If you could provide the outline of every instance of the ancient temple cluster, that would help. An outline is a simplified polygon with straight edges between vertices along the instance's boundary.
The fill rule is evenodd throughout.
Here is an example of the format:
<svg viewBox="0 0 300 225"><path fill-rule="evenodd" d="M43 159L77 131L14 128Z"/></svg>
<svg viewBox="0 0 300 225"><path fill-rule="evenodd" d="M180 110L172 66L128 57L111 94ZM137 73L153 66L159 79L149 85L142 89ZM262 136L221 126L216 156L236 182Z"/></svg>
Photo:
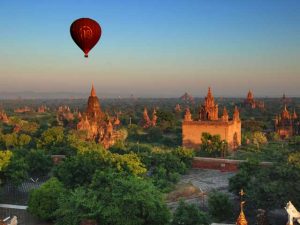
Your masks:
<svg viewBox="0 0 300 225"><path fill-rule="evenodd" d="M285 105L282 111L279 115L276 116L275 121L275 130L279 135L281 138L285 138L300 134L300 122L297 114L294 108L293 113L290 113Z"/></svg>
<svg viewBox="0 0 300 225"><path fill-rule="evenodd" d="M258 108L259 109L264 109L265 107L265 105L263 101L256 101L254 98L254 96L251 90L250 89L247 95L247 97L244 102L244 106L245 106L252 109Z"/></svg>
<svg viewBox="0 0 300 225"><path fill-rule="evenodd" d="M143 114L143 118L141 124L143 128L155 127L157 122L157 118L156 111L157 110L153 109L152 116L151 120L150 117L149 117L147 108L145 106Z"/></svg>
<svg viewBox="0 0 300 225"><path fill-rule="evenodd" d="M101 143L106 149L111 146L123 135L116 129L120 124L120 120L116 117L111 117L103 112L102 112L99 100L97 96L95 91L94 86L92 86L91 93L88 99L88 104L85 113L78 113L78 117L79 121L77 125L77 130L87 131L87 139L91 140L95 140L97 143Z"/></svg>
<svg viewBox="0 0 300 225"><path fill-rule="evenodd" d="M209 88L204 104L200 106L197 119L193 120L190 110L187 107L182 125L182 130L183 146L186 147L198 148L201 142L202 133L209 133L212 135L220 135L221 139L227 141L231 149L237 148L241 143L241 122L238 109L235 107L232 120L230 119L226 107L223 108L223 112L221 117L219 117L219 112L218 105L215 103L211 88Z"/></svg>

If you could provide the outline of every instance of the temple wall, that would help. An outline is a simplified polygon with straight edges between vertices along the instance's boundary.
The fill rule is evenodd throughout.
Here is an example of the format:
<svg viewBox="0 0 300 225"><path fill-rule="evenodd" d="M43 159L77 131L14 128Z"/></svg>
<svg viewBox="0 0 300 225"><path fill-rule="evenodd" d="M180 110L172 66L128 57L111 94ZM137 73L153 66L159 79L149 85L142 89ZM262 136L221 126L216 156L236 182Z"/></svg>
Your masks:
<svg viewBox="0 0 300 225"><path fill-rule="evenodd" d="M229 172L238 171L238 168L241 163L246 162L246 160L236 160L217 158L212 158L198 157L194 157L192 162L192 166L193 168L202 169L208 169L219 170L225 172ZM271 162L260 162L259 165L261 167L269 167L273 165L273 163Z"/></svg>
<svg viewBox="0 0 300 225"><path fill-rule="evenodd" d="M184 121L182 125L182 134L183 142L182 142L184 147L194 148L198 148L200 146L201 142L202 133L209 133L212 135L220 135L222 140L226 140L231 148L233 147L234 134L237 133L237 141L239 146L241 143L241 122L235 122L231 121L227 122L217 121Z"/></svg>

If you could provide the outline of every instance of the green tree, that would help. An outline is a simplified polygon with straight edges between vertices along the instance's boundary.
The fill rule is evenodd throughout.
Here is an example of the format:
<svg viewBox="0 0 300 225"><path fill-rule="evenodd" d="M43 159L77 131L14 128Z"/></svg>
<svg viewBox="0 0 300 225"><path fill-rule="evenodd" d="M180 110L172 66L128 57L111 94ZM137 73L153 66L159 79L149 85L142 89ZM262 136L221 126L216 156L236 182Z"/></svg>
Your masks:
<svg viewBox="0 0 300 225"><path fill-rule="evenodd" d="M113 154L108 151L104 149L97 149L99 150L83 152L77 155L66 158L63 163L57 166L54 171L54 175L61 181L63 182L66 187L73 188L77 186L89 185L94 174L97 169L102 169L111 168L121 172L125 172L136 175L142 175L146 173L146 170L137 155L133 153L121 155L117 154Z"/></svg>
<svg viewBox="0 0 300 225"><path fill-rule="evenodd" d="M30 193L28 205L28 211L39 218L45 220L54 220L55 218L55 212L58 208L58 201L59 197L65 193L65 190L62 183L59 182L57 178L52 178L40 186L40 188L31 191Z"/></svg>
<svg viewBox="0 0 300 225"><path fill-rule="evenodd" d="M259 131L257 131L253 133L252 142L257 148L258 149L260 149L260 145L263 145L267 143L268 142L267 139L266 135L263 133Z"/></svg>
<svg viewBox="0 0 300 225"><path fill-rule="evenodd" d="M225 194L221 192L213 191L215 192L211 192L208 197L208 203L209 213L213 218L219 222L227 221L229 218L229 221L232 217L233 213L233 206L229 199L228 195Z"/></svg>
<svg viewBox="0 0 300 225"><path fill-rule="evenodd" d="M281 208L283 204L291 200L296 206L300 206L300 169L292 165L290 165L284 162L281 162L269 168L261 169L254 179L250 180L247 189L244 191L247 193L246 197L257 207L272 210L270 209Z"/></svg>
<svg viewBox="0 0 300 225"><path fill-rule="evenodd" d="M228 149L228 145L226 141L221 139L220 135L212 135L208 133L204 132L203 134L202 132L201 143L202 141L201 147L201 151L203 151L207 153L208 155L216 157L220 157L221 155L225 155Z"/></svg>
<svg viewBox="0 0 300 225"><path fill-rule="evenodd" d="M64 135L64 131L63 127L56 126L58 127L53 127L49 128L42 133L41 138L41 143L40 141L41 146L50 147L56 146L54 147L60 146L63 144L65 136Z"/></svg>
<svg viewBox="0 0 300 225"><path fill-rule="evenodd" d="M22 148L22 147L26 146L30 143L31 139L31 136L24 134L20 134L18 138L18 146Z"/></svg>
<svg viewBox="0 0 300 225"><path fill-rule="evenodd" d="M115 225L163 225L168 224L170 217L169 210L164 202L160 193L152 184L138 177L116 172L110 170L106 171L97 171L94 176L92 183L88 189L78 188L73 191L70 195L66 196L60 202L60 206L57 212L57 225L77 224L83 219L95 219L99 224L108 225L114 224Z"/></svg>
<svg viewBox="0 0 300 225"><path fill-rule="evenodd" d="M44 176L48 174L49 173L52 166L52 161L50 156L45 154L46 153L42 150L30 150L28 154L26 156L26 161L28 162L29 170L30 175L37 176Z"/></svg>
<svg viewBox="0 0 300 225"><path fill-rule="evenodd" d="M183 201L180 201L179 205L176 210L173 216L173 218L172 225L209 225L210 223L209 216L205 213L199 210L199 209L196 205L192 204L188 204Z"/></svg>
<svg viewBox="0 0 300 225"><path fill-rule="evenodd" d="M156 143L161 142L162 138L163 138L163 134L161 129L157 127L152 127L147 130L148 134L147 135L147 140L148 142L152 142Z"/></svg>
<svg viewBox="0 0 300 225"><path fill-rule="evenodd" d="M298 151L296 152L290 153L288 157L288 163L295 166L296 167L300 169L300 152Z"/></svg>
<svg viewBox="0 0 300 225"><path fill-rule="evenodd" d="M11 149L15 148L18 144L18 135L15 133L9 133L11 134L6 134L2 136L2 140L7 149Z"/></svg>
<svg viewBox="0 0 300 225"><path fill-rule="evenodd" d="M239 167L237 174L229 179L229 190L235 193L236 194L238 194L241 189L248 190L248 184L249 186L251 180L255 178L255 177L258 173L260 169L259 166L259 161L255 160L248 160L245 162L240 164Z"/></svg>
<svg viewBox="0 0 300 225"><path fill-rule="evenodd" d="M35 122L25 122L27 123L23 123L21 127L23 133L24 132L30 134L32 134L36 133L39 128L39 124Z"/></svg>
<svg viewBox="0 0 300 225"><path fill-rule="evenodd" d="M11 157L12 157L12 152L8 150L6 151L4 151L0 150L0 173L9 165Z"/></svg>
<svg viewBox="0 0 300 225"><path fill-rule="evenodd" d="M163 130L169 129L175 126L176 122L176 119L174 113L167 111L158 110L156 115L157 115L158 118L157 121L158 126Z"/></svg>
<svg viewBox="0 0 300 225"><path fill-rule="evenodd" d="M29 167L24 157L19 156L15 154L13 154L11 158L11 160L9 164L5 169L4 172L4 176L6 179L8 181L17 186L19 186L24 180L28 178L28 173Z"/></svg>

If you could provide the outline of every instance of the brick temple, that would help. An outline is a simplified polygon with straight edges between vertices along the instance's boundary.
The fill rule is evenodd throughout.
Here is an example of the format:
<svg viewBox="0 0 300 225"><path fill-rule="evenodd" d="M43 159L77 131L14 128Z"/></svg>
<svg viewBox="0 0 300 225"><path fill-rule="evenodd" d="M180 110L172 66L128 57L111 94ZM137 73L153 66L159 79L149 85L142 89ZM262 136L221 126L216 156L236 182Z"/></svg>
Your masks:
<svg viewBox="0 0 300 225"><path fill-rule="evenodd" d="M197 148L200 146L201 142L202 133L206 132L212 135L220 135L221 139L227 141L230 149L234 149L238 147L241 143L241 122L238 109L235 107L232 119L230 119L226 107L223 108L222 116L219 118L219 113L218 104L215 103L211 88L209 88L204 104L200 106L197 119L193 120L189 109L187 107L182 125L182 142L184 147L193 148Z"/></svg>

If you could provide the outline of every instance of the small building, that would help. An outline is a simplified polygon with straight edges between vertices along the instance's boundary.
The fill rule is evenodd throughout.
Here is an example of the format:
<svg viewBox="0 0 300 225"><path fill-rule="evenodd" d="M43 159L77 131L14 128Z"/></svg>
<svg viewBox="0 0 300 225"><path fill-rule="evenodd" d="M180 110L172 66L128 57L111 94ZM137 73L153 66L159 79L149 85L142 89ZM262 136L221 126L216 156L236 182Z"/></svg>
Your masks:
<svg viewBox="0 0 300 225"><path fill-rule="evenodd" d="M241 122L238 109L235 107L232 120L230 119L226 107L223 108L223 112L221 117L219 117L218 108L218 104L215 103L211 88L209 88L204 104L200 106L198 118L197 120L193 120L189 109L187 107L182 125L182 142L184 147L193 148L197 148L200 146L201 142L202 133L209 133L212 135L220 135L221 139L227 141L230 149L236 149L241 143Z"/></svg>

